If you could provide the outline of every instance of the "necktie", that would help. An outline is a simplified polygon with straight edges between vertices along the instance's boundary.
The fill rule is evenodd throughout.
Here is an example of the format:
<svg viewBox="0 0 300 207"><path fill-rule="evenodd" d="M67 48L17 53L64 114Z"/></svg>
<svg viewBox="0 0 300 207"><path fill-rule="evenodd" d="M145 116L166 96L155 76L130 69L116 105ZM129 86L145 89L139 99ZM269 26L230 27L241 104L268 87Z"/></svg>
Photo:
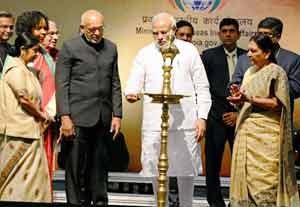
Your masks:
<svg viewBox="0 0 300 207"><path fill-rule="evenodd" d="M231 80L232 76L232 75L234 72L236 63L235 59L236 55L235 53L230 53L232 54L227 54L227 59L229 74L229 80Z"/></svg>

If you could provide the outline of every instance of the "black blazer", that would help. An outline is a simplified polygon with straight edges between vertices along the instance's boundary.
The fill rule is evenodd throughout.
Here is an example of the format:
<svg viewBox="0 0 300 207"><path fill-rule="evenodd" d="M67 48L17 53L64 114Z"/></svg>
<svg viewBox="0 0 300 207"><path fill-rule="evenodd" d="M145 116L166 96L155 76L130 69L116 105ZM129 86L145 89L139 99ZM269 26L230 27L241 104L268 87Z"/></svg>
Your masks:
<svg viewBox="0 0 300 207"><path fill-rule="evenodd" d="M7 43L0 43L0 73L2 73L3 68L6 57L9 52L10 48L11 50L11 45Z"/></svg>
<svg viewBox="0 0 300 207"><path fill-rule="evenodd" d="M204 51L201 57L205 68L207 73L208 80L210 85L210 89L212 100L212 105L210 110L210 114L213 118L219 120L221 119L224 112L236 111L229 103L225 98L230 95L227 87L230 79L229 77L229 73L227 59L224 49L223 45L212 48L208 49ZM247 51L240 48L237 48L237 55L240 56Z"/></svg>
<svg viewBox="0 0 300 207"><path fill-rule="evenodd" d="M58 115L70 115L76 126L89 127L93 126L101 119L104 124L109 127L111 123L112 116L122 117L122 105L121 88L118 70L118 58L116 45L107 39L103 39L97 46L97 49L89 44L87 42L82 36L78 36L64 43L60 51L56 68L56 92Z"/></svg>

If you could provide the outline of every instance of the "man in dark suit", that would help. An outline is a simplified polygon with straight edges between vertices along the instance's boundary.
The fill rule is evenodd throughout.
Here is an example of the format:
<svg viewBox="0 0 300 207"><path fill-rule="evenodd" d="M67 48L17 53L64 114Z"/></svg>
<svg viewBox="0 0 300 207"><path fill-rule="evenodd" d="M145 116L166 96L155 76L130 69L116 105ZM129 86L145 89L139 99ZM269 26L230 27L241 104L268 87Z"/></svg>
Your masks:
<svg viewBox="0 0 300 207"><path fill-rule="evenodd" d="M212 98L212 107L211 107L207 122L207 130L205 142L206 169L207 201L211 207L224 207L225 205L220 187L220 180L219 176L222 160L225 144L228 139L230 146L232 150L234 138L234 130L237 113L235 109L230 105L226 99L228 95L227 86L230 80L231 75L233 72L238 56L239 56L247 51L237 47L237 42L240 37L239 24L236 19L229 18L225 18L220 22L219 29L219 38L222 43L222 45L204 51L202 55L202 60L205 67L210 85L210 90Z"/></svg>
<svg viewBox="0 0 300 207"><path fill-rule="evenodd" d="M61 134L67 145L66 161L65 165L66 175L66 191L68 203L76 205L90 206L92 201L93 206L106 206L108 202L107 191L109 154L108 149L109 139L116 137L120 129L122 113L122 106L121 89L118 71L117 49L115 44L103 37L104 18L102 14L95 10L88 10L82 14L81 21L81 35L65 42L60 52L58 59L56 74L57 99L58 113L61 119Z"/></svg>
<svg viewBox="0 0 300 207"><path fill-rule="evenodd" d="M14 18L12 14L8 12L4 11L0 11L0 73L1 75L2 71L6 57L11 46L8 42L8 40L12 37L13 33L14 23Z"/></svg>
<svg viewBox="0 0 300 207"><path fill-rule="evenodd" d="M272 40L274 44L273 52L274 52L277 63L279 65L286 71L289 81L290 88L291 106L293 110L293 105L294 99L300 97L300 57L295 53L280 47L279 42L282 34L283 28L283 24L281 20L277 18L271 17L267 17L259 22L257 32L259 33L263 33L269 36ZM251 64L249 59L246 54L239 57L232 79L231 83L241 84L244 74Z"/></svg>

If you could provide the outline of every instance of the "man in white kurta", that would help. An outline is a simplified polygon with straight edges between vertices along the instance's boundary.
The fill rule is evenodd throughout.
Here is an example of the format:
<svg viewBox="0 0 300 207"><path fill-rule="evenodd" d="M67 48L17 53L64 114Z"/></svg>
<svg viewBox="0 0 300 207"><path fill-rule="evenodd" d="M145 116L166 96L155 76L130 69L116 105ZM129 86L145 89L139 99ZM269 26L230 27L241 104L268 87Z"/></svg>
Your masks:
<svg viewBox="0 0 300 207"><path fill-rule="evenodd" d="M169 129L168 152L169 163L168 176L178 176L179 201L181 206L192 206L193 192L193 177L197 175L201 172L200 148L199 142L204 135L206 126L205 122L211 105L211 101L206 73L198 52L196 48L190 43L175 39L174 43L180 51L174 59L172 64L173 68L171 72L171 89L173 94L179 94L187 96L181 99L179 104L169 106ZM134 61L131 73L127 82L125 93L126 98L130 103L139 100L141 93L161 93L163 82L163 72L162 67L164 63L162 55L158 49L168 41L169 34L174 32L176 23L173 17L166 13L161 13L153 17L152 27L153 31L154 42L148 45L139 51ZM143 100L142 146L141 160L142 164L142 175L154 178L158 176L158 169L157 167L160 149L162 104L151 103L151 98L144 95ZM156 191L156 185L154 181L154 191Z"/></svg>

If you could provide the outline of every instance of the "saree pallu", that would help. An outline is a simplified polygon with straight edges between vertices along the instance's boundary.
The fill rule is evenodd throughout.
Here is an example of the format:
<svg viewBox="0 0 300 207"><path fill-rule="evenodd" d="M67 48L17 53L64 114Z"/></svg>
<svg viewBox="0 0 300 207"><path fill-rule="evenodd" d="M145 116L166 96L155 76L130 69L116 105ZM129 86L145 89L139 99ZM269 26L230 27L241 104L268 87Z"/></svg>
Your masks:
<svg viewBox="0 0 300 207"><path fill-rule="evenodd" d="M55 74L55 64L53 60L49 54L47 53L45 49L41 48L40 54L39 52L37 56L37 57L34 61L33 66L36 70L40 72L39 77L41 83L42 91L42 101L41 106L42 110L47 111L49 115L50 115L54 117L56 113L55 89L54 72ZM53 164L53 142L54 144L53 139L54 139L53 135L53 131L51 127L49 127L45 130L44 135L44 147L46 152L48 163L50 175L52 178Z"/></svg>
<svg viewBox="0 0 300 207"><path fill-rule="evenodd" d="M46 157L42 142L41 140L4 136L0 134L0 200L5 201L39 202L51 202L52 197L50 187L50 179L48 170Z"/></svg>
<svg viewBox="0 0 300 207"><path fill-rule="evenodd" d="M257 71L255 67L249 68L244 77L242 88L245 92L246 96L251 97L253 96L266 97L276 96L282 104L282 109L278 112L265 110L254 107L249 102L245 102L241 107L237 121L236 128L236 136L234 145L231 169L230 202L232 207L296 207L300 206L299 198L294 168L293 152L291 142L292 141L289 92L288 87L288 81L284 70L275 64L272 63Z"/></svg>

